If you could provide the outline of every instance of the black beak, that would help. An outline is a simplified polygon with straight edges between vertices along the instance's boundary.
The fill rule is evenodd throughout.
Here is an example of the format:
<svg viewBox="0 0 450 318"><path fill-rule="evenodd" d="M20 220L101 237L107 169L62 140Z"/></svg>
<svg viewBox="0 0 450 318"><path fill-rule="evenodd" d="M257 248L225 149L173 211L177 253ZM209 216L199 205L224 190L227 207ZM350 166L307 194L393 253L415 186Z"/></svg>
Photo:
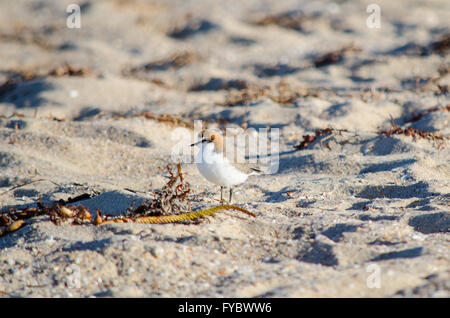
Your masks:
<svg viewBox="0 0 450 318"><path fill-rule="evenodd" d="M191 147L192 147L199 144L204 142L206 140L204 139L201 140L196 142L192 144L191 143Z"/></svg>
<svg viewBox="0 0 450 318"><path fill-rule="evenodd" d="M192 144L191 143L191 147L201 143L207 142L211 142L207 139L203 139L201 140L196 142Z"/></svg>

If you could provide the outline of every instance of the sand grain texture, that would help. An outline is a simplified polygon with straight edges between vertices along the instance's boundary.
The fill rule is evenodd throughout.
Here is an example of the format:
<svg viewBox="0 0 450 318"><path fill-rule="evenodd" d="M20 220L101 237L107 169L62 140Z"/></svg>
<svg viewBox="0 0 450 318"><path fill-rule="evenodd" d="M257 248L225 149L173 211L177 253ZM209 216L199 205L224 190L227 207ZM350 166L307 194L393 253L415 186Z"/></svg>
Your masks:
<svg viewBox="0 0 450 318"><path fill-rule="evenodd" d="M46 205L86 193L96 196L78 203L113 214L124 214L133 200L137 204L149 198L149 190L161 188L167 181L167 165L180 136L193 139L193 130L167 121L150 119L142 114L178 116L187 122L203 119L207 124L280 128L279 168L276 174L252 177L234 191L235 203L257 214L257 219L232 211L221 212L198 223L157 225L141 224L69 225L56 226L45 217L29 219L23 228L0 238L0 296L49 297L380 297L450 297L450 171L448 89L450 83L448 37L450 33L450 2L442 0L424 1L378 1L382 14L380 30L366 27L368 1L246 1L143 1L83 1L81 30L66 28L66 7L71 1L35 1L15 0L0 3L0 210L36 204L40 197ZM216 205L220 190L204 181L192 162L181 165L197 196L192 201L194 210ZM402 128L412 127L443 136L443 140L414 137L403 134L380 135L378 131L391 129L391 119ZM309 135L328 126L337 130L312 140L304 149L294 149ZM373 263L380 271L380 288L369 288L368 281ZM21 187L13 187L39 179L43 180ZM438 106L443 110L427 111Z"/></svg>

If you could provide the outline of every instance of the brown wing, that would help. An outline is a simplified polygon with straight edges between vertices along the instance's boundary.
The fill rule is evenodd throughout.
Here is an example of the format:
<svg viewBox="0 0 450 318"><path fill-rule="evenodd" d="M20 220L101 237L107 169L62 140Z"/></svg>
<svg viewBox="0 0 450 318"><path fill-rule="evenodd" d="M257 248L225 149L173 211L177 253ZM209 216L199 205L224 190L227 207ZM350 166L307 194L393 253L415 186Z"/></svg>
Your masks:
<svg viewBox="0 0 450 318"><path fill-rule="evenodd" d="M239 143L239 147L232 142L239 141L233 138L231 139L225 139L224 147L225 151L225 155L229 162L233 164L236 169L246 174L257 173L261 172L259 165L260 164L253 161L248 160L248 144L243 139L239 140L243 143ZM229 141L232 144L228 144Z"/></svg>
<svg viewBox="0 0 450 318"><path fill-rule="evenodd" d="M261 171L256 164L238 163L233 163L233 166L240 171L246 174L255 173L260 173Z"/></svg>

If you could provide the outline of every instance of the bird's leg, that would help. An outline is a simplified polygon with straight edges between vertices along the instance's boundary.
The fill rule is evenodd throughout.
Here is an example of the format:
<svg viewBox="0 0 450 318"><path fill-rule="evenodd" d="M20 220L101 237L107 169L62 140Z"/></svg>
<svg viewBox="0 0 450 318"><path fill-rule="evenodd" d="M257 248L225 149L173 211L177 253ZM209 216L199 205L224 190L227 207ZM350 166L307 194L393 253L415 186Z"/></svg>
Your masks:
<svg viewBox="0 0 450 318"><path fill-rule="evenodd" d="M230 204L231 204L232 196L233 189L230 187L229 203Z"/></svg>
<svg viewBox="0 0 450 318"><path fill-rule="evenodd" d="M220 185L221 194L220 198L220 202L223 203L223 188L225 187L221 186Z"/></svg>

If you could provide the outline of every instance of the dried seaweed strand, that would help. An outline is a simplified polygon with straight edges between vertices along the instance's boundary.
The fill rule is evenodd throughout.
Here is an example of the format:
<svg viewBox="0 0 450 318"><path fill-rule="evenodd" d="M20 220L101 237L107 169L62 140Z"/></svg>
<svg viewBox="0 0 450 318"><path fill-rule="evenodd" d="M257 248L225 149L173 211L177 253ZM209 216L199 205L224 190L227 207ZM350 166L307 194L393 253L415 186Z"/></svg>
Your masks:
<svg viewBox="0 0 450 318"><path fill-rule="evenodd" d="M130 223L153 224L166 224L199 219L215 213L222 210L236 210L242 212L256 218L255 214L241 207L234 205L222 205L198 211L175 215L148 216L128 217L118 217L110 219L103 218L100 210L97 210L97 215L92 221L90 211L83 206L63 206L56 204L51 207L44 207L29 209L32 213L25 213L27 210L22 213L18 211L10 215L12 220L7 220L6 226L0 227L0 237L18 230L27 223L23 220L40 215L49 215L51 221L59 226L65 220L73 220L72 224L82 224L86 222L91 222L96 225L102 225L112 223Z"/></svg>
<svg viewBox="0 0 450 318"><path fill-rule="evenodd" d="M165 123L169 125L180 127L186 127L184 128L194 129L193 123L187 121L179 117L174 116L165 114L166 115L156 115L150 112L145 111L143 112L127 114L122 114L113 111L111 119L114 120L119 120L139 117L160 122ZM96 118L97 116L92 117Z"/></svg>
<svg viewBox="0 0 450 318"><path fill-rule="evenodd" d="M421 119L423 117L430 113L441 111L444 112L450 112L450 103L449 105L440 107L441 106L436 106L425 110L421 112L413 112L410 118L405 121L406 122L408 123L417 121Z"/></svg>
<svg viewBox="0 0 450 318"><path fill-rule="evenodd" d="M18 220L5 227L0 227L0 237L1 237L9 233L16 231L22 227L25 223L26 222L22 220Z"/></svg>
<svg viewBox="0 0 450 318"><path fill-rule="evenodd" d="M388 130L383 130L378 132L378 134L383 135L383 134L387 136L387 137L391 137L393 135L403 135L410 136L416 138L418 137L430 140L434 140L435 141L437 140L442 141L446 139L446 137L437 132L429 132L412 127L404 128L402 128L396 124L395 123L393 118L391 116L391 128Z"/></svg>
<svg viewBox="0 0 450 318"><path fill-rule="evenodd" d="M102 211L97 209L97 216L93 219L88 208L82 205L66 205L69 201L59 204L57 203L51 206L45 206L41 201L37 202L37 207L28 207L21 209L12 209L8 212L0 215L0 236L16 231L25 224L25 220L33 217L47 215L54 224L59 225L67 221L72 221L72 225L79 225L87 223L92 223L98 225L112 223L140 223L157 224L172 223L197 219L214 213L221 210L237 210L252 216L256 218L256 215L243 208L233 205L223 205L198 211L191 212L191 205L188 195L192 190L188 182L184 181L180 163L177 163L176 173L172 171L171 167L167 165L167 169L170 176L166 185L161 190L154 192L155 198L142 204L137 208L133 210L133 203L128 209L127 215L113 218L109 216L102 217ZM43 181L47 179L42 179L27 183L27 184L39 181Z"/></svg>
<svg viewBox="0 0 450 318"><path fill-rule="evenodd" d="M177 215L153 216L146 216L133 218L125 217L118 217L113 219L105 220L102 219L101 215L98 214L95 220L95 225L102 225L112 223L131 223L154 224L161 224L174 223L189 220L193 220L207 216L215 213L221 210L237 210L246 214L256 217L255 214L245 209L235 205L222 205L198 211Z"/></svg>

